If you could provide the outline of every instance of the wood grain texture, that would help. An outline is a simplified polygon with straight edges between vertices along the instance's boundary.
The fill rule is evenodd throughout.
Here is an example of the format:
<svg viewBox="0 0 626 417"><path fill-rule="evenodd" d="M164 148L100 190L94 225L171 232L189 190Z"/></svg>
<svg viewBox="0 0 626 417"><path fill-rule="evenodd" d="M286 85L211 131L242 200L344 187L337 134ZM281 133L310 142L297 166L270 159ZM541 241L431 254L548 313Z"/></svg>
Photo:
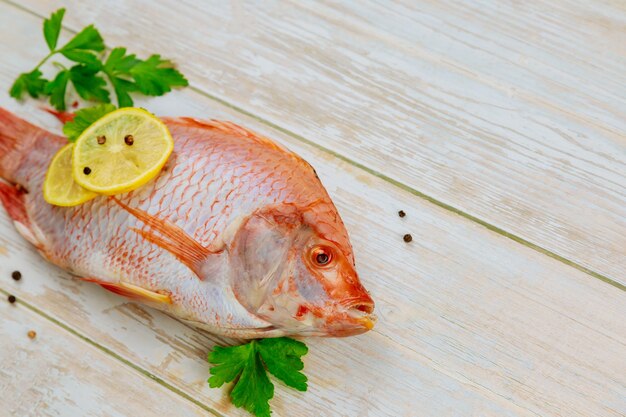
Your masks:
<svg viewBox="0 0 626 417"><path fill-rule="evenodd" d="M26 0L21 3L43 15L62 5L68 6L67 24L75 30L95 21L111 44L132 44L132 49L147 55L156 49L175 59L198 88L431 197L625 285L626 281L626 142L623 135L625 125L626 64L623 27L626 11L617 5L541 2L524 3L484 1L380 2L262 2L130 1L119 2Z"/></svg>
<svg viewBox="0 0 626 417"><path fill-rule="evenodd" d="M19 303L12 305L3 301L0 305L0 377L0 415L26 417L72 417L81 416L104 417L124 417L149 416L158 417L166 415L195 416L206 416L207 412L123 364L35 313ZM32 341L26 334L33 329L38 334Z"/></svg>
<svg viewBox="0 0 626 417"><path fill-rule="evenodd" d="M311 389L306 393L296 393L279 385L272 405L278 416L419 416L620 416L626 412L626 322L626 294L586 275L405 192L314 147L308 146L189 90L149 101L149 108L158 114L226 118L247 126L281 142L313 163L340 211L352 236L361 277L375 298L380 321L374 332L348 339L307 339L310 352L305 361ZM150 309L139 307L87 283L78 282L42 260L17 234L3 211L0 218L0 289L13 292L41 310L208 407L228 415L246 415L229 405L224 391L208 389L206 351L220 340ZM14 76L44 53L43 44L34 47L28 35L39 31L41 21L7 4L0 5L0 56L6 57L0 69L0 89L7 89ZM0 104L47 128L60 128L54 119L36 108L40 103L29 102L22 106L0 94ZM12 269L21 269L25 278L17 284L7 278ZM400 237L409 231L415 239L409 246ZM403 220L396 216L398 208L409 213Z"/></svg>

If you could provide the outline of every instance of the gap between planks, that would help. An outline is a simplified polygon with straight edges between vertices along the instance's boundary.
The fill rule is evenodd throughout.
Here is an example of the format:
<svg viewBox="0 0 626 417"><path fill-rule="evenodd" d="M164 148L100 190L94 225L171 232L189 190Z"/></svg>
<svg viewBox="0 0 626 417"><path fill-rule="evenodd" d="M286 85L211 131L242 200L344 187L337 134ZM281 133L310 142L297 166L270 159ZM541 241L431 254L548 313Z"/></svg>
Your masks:
<svg viewBox="0 0 626 417"><path fill-rule="evenodd" d="M399 188L444 209L480 225L494 232L567 265L623 291L626 291L626 285L612 279L530 241L494 225L487 221L466 212L422 192L406 184L330 149L287 129L282 127L222 98L216 96L190 83L189 88L193 91L209 99L235 111L251 118L267 126L323 151ZM45 19L46 17L21 5L10 0L2 0L3 2L41 19ZM73 34L78 32L64 24L64 29ZM477 80L493 87L492 83L481 78Z"/></svg>
<svg viewBox="0 0 626 417"><path fill-rule="evenodd" d="M145 377L155 382L204 410L209 412L218 417L227 417L195 399L151 372L131 362L118 354L81 333L36 307L30 303L18 297L16 303L25 307L34 313L40 316L78 338L115 359L126 366L136 371ZM0 287L0 293L8 297L11 293Z"/></svg>

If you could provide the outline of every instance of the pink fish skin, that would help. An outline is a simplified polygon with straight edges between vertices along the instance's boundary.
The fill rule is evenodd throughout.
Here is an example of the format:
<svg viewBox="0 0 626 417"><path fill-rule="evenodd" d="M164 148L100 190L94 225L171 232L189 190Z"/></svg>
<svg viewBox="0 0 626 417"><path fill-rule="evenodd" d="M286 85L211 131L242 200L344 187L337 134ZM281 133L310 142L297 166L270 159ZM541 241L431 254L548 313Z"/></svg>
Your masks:
<svg viewBox="0 0 626 417"><path fill-rule="evenodd" d="M19 231L49 261L74 274L114 292L163 310L176 317L222 335L243 338L273 337L287 335L350 336L370 330L374 323L374 302L359 280L347 231L331 199L311 166L300 157L269 140L232 123L181 118L163 118L175 141L175 150L163 170L154 180L137 190L113 197L102 196L76 207L57 207L44 202L41 190L49 160L67 140L31 124L0 108L0 188L0 199Z"/></svg>

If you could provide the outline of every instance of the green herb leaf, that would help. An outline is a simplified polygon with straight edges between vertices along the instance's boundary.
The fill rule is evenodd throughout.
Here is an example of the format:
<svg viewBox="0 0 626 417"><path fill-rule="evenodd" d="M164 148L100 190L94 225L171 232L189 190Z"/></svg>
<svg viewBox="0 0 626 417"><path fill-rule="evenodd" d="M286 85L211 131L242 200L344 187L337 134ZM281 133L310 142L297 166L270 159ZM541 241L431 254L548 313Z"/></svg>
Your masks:
<svg viewBox="0 0 626 417"><path fill-rule="evenodd" d="M208 381L212 388L219 387L226 383L236 381L230 394L232 403L238 407L242 407L258 417L270 417L269 400L273 397L274 387L267 375L265 366L274 375L290 386L303 391L307 389L307 378L299 371L303 369L303 364L300 357L306 354L308 350L305 344L289 338L282 337L271 339L265 339L234 347L215 347L208 357L208 361L216 366L210 369L211 376Z"/></svg>
<svg viewBox="0 0 626 417"><path fill-rule="evenodd" d="M274 386L269 380L260 358L257 354L253 354L248 357L240 377L230 394L232 403L237 407L245 409L256 416L261 417L270 417L270 411L269 400L274 396Z"/></svg>
<svg viewBox="0 0 626 417"><path fill-rule="evenodd" d="M90 69L98 71L102 68L102 64L99 58L93 53L88 51L82 50L70 50L68 51L63 51L61 52L64 56L72 61L84 64L90 68Z"/></svg>
<svg viewBox="0 0 626 417"><path fill-rule="evenodd" d="M97 75L98 70L82 64L74 66L70 69L70 78L78 94L84 99L108 103L110 102L109 93L105 88L106 84L105 80L101 76Z"/></svg>
<svg viewBox="0 0 626 417"><path fill-rule="evenodd" d="M111 77L110 80L114 88L118 101L118 107L129 107L133 106L133 100L129 93L129 92L136 91L136 86L134 83L118 77Z"/></svg>
<svg viewBox="0 0 626 417"><path fill-rule="evenodd" d="M226 383L231 382L239 377L230 394L232 403L236 406L245 409L258 417L270 417L269 401L273 396L273 385L269 380L256 350L257 342L253 341L244 345L232 347L222 347L216 346L209 356L209 362L218 365L211 368L210 372L212 376L207 380L212 388L219 387Z"/></svg>
<svg viewBox="0 0 626 417"><path fill-rule="evenodd" d="M47 82L42 76L41 70L34 70L28 73L22 73L15 81L10 90L10 96L19 99L22 97L24 92L28 92L31 97L36 98L43 93Z"/></svg>
<svg viewBox="0 0 626 417"><path fill-rule="evenodd" d="M54 80L48 82L45 88L44 93L50 96L49 103L58 110L62 111L66 110L65 95L68 82L70 78L70 72L67 70L63 70L57 74Z"/></svg>
<svg viewBox="0 0 626 417"><path fill-rule="evenodd" d="M263 339L258 342L258 349L265 364L269 372L289 386L301 391L307 391L307 378L304 374L300 372L304 367L303 361L299 358L307 354L308 350L307 346L303 343L292 339L291 338L275 338Z"/></svg>
<svg viewBox="0 0 626 417"><path fill-rule="evenodd" d="M67 123L63 127L63 132L67 137L70 142L74 142L80 135L83 131L100 118L116 109L115 105L109 104L103 104L96 106L87 108L77 111L72 121Z"/></svg>
<svg viewBox="0 0 626 417"><path fill-rule="evenodd" d="M105 63L104 68L105 72L115 75L130 75L130 70L139 63L142 61L136 58L135 54L126 55L126 48L121 47L117 47L112 50L110 54Z"/></svg>
<svg viewBox="0 0 626 417"><path fill-rule="evenodd" d="M87 50L99 52L104 50L105 48L104 42L97 29L93 25L89 25L76 35L65 45L61 48L61 52L65 52L73 50Z"/></svg>
<svg viewBox="0 0 626 417"><path fill-rule="evenodd" d="M58 40L65 11L66 9L62 8L51 14L50 18L44 20L43 29L44 37L48 46L51 52L55 50Z"/></svg>
<svg viewBox="0 0 626 417"><path fill-rule="evenodd" d="M130 80L130 70L136 65L141 62L134 54L126 55L126 48L119 47L112 50L104 65L103 69L114 88L118 101L118 107L128 107L133 105L133 101L129 93L137 90L136 84Z"/></svg>
<svg viewBox="0 0 626 417"><path fill-rule="evenodd" d="M147 60L139 62L130 69L130 73L134 79L139 91L145 95L154 96L159 96L171 91L171 87L181 86L188 86L188 82L182 74L174 68L172 62L168 60L162 60L160 55L152 55Z"/></svg>

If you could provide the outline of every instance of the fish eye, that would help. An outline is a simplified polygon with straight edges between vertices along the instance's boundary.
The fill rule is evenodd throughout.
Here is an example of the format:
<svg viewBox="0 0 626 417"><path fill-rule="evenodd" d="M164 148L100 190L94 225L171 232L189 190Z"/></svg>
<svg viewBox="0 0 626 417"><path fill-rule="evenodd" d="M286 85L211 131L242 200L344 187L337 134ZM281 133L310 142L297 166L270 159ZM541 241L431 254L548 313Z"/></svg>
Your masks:
<svg viewBox="0 0 626 417"><path fill-rule="evenodd" d="M317 246L312 249L311 254L311 258L314 264L321 267L327 266L331 263L333 259L333 255L332 251L329 247L323 246Z"/></svg>

